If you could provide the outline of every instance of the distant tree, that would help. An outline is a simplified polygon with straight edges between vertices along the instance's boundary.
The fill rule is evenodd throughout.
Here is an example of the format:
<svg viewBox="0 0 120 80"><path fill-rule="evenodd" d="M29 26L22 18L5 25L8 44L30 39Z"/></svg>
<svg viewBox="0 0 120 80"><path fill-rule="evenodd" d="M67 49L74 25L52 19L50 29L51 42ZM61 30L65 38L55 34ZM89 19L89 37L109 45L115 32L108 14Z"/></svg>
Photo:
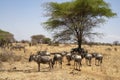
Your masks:
<svg viewBox="0 0 120 80"><path fill-rule="evenodd" d="M81 47L83 40L87 39L88 38L92 38L94 34L95 35L99 36L99 33L91 31L94 29L92 28L94 28L101 24L105 22L105 19L110 18L116 15L116 13L112 12L113 11L109 8L109 4L107 3L103 0L71 0L73 1L60 3L55 2L51 2L47 4L46 8L47 12L46 16L49 17L47 21L43 24L45 24L44 28L46 29L54 32L54 38L56 38L58 40L76 40L78 45L78 48L82 48Z"/></svg>
<svg viewBox="0 0 120 80"><path fill-rule="evenodd" d="M114 40L113 45L119 45L119 41L115 41Z"/></svg>
<svg viewBox="0 0 120 80"><path fill-rule="evenodd" d="M29 41L27 40L21 40L21 43L29 43Z"/></svg>
<svg viewBox="0 0 120 80"><path fill-rule="evenodd" d="M32 43L42 43L44 38L46 37L43 35L34 35L30 38L32 38Z"/></svg>
<svg viewBox="0 0 120 80"><path fill-rule="evenodd" d="M0 46L4 46L9 44L10 43L15 41L13 34L10 33L6 31L4 31L0 29Z"/></svg>
<svg viewBox="0 0 120 80"><path fill-rule="evenodd" d="M0 40L5 40L14 41L15 39L14 40L14 35L6 31L4 31L0 29Z"/></svg>
<svg viewBox="0 0 120 80"><path fill-rule="evenodd" d="M44 44L51 44L51 39L49 38L44 38L43 41Z"/></svg>
<svg viewBox="0 0 120 80"><path fill-rule="evenodd" d="M32 38L32 43L42 43L47 44L52 41L51 40L51 39L46 37L43 35L34 35L30 38Z"/></svg>

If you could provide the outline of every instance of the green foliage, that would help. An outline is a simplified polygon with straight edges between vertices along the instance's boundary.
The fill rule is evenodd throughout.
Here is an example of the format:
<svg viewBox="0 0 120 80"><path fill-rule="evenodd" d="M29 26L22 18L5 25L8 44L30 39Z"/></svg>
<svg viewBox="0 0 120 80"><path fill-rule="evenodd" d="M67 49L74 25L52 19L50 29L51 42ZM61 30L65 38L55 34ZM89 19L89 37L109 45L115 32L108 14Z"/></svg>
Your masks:
<svg viewBox="0 0 120 80"><path fill-rule="evenodd" d="M76 40L78 43L78 47L81 48L82 41L87 39L88 38L92 38L93 35L99 36L97 35L100 34L92 31L94 27L96 27L102 23L104 23L107 18L110 18L115 16L117 14L113 12L112 11L110 8L108 3L107 3L103 0L73 0L70 2L57 3L55 2L50 2L47 7L46 7L48 11L47 14L49 18L44 24L45 24L45 26L44 28L48 30L53 31L55 32L54 37L56 39L59 41L60 40Z"/></svg>
<svg viewBox="0 0 120 80"><path fill-rule="evenodd" d="M44 38L43 41L44 44L50 44L51 43L51 39L49 38Z"/></svg>
<svg viewBox="0 0 120 80"><path fill-rule="evenodd" d="M40 43L49 44L51 41L51 39L46 37L43 35L34 35L30 38L32 38L32 43Z"/></svg>
<svg viewBox="0 0 120 80"><path fill-rule="evenodd" d="M12 39L13 41L14 37L13 39L13 34L10 33L2 30L0 28L0 40L8 40Z"/></svg>
<svg viewBox="0 0 120 80"><path fill-rule="evenodd" d="M13 38L13 34L10 33L2 30L0 28L0 47L2 47L5 48L3 47L10 45L8 44L12 42L15 41L14 36Z"/></svg>
<svg viewBox="0 0 120 80"><path fill-rule="evenodd" d="M42 43L44 38L46 37L43 35L33 35L32 37L31 35L32 41L32 43Z"/></svg>
<svg viewBox="0 0 120 80"><path fill-rule="evenodd" d="M60 43L58 42L52 42L48 44L51 46L59 46Z"/></svg>

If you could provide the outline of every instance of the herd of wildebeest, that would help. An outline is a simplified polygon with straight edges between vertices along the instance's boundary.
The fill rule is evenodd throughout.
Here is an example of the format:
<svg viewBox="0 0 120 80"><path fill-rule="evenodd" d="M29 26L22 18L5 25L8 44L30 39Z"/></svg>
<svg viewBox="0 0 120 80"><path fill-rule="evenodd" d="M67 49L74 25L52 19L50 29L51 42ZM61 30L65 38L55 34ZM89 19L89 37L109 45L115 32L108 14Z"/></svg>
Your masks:
<svg viewBox="0 0 120 80"><path fill-rule="evenodd" d="M71 65L71 61L74 61L74 68L75 70L79 70L80 72L82 65L82 60L84 59L86 60L86 64L89 66L91 66L91 61L94 57L95 59L95 65L99 66L100 65L101 65L103 57L103 55L99 53L88 53L88 51L83 48L79 49L80 48L72 48L70 52L62 51L64 52L58 53L59 52L54 53L50 53L46 51L39 51L35 53L37 54L31 54L29 58L29 62L34 61L38 64L38 71L40 71L40 66L41 62L43 64L49 64L49 68L50 70L54 68L54 65L57 65L57 62L61 67L62 69L63 58L66 57L66 59L68 62L68 64L66 64L70 66Z"/></svg>
<svg viewBox="0 0 120 80"><path fill-rule="evenodd" d="M42 50L35 52L37 53L31 54L30 54L29 58L29 62L34 61L38 64L38 71L40 71L40 66L41 62L43 64L49 64L49 68L50 70L54 68L54 64L55 66L58 62L62 69L63 58L66 57L67 62L68 61L67 65L71 66L69 65L71 65L71 61L74 61L74 68L75 70L79 70L80 71L82 66L82 62L84 58L85 60L87 65L90 66L91 66L91 62L94 57L95 61L95 65L100 66L102 62L103 56L102 54L98 53L88 53L88 51L83 48L72 48L70 52L64 51L63 52L49 53L49 52L45 50L46 51L40 51ZM11 50L17 49L19 50L23 49L24 53L25 51L26 53L25 46L17 45L9 45L11 46L10 49Z"/></svg>

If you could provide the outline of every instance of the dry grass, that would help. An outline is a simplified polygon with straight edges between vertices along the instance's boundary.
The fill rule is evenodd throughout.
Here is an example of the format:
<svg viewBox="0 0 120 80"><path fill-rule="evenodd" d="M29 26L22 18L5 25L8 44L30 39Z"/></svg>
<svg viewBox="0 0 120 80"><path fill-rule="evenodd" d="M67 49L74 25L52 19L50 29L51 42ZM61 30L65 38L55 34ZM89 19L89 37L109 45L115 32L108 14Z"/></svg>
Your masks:
<svg viewBox="0 0 120 80"><path fill-rule="evenodd" d="M92 47L85 45L81 46L88 50L88 52L98 52L103 54L104 55L103 64L100 66L95 66L94 62L94 58L92 61L92 66L88 66L85 64L85 60L82 61L83 67L82 65L81 71L74 70L73 67L73 61L71 66L68 66L66 65L67 63L66 59L64 57L63 67L61 70L59 65L58 65L53 69L50 72L47 64L41 64L41 72L37 72L37 64L34 62L29 63L28 60L29 56L31 53L35 53L38 50L47 50L50 52L57 52L66 51L70 51L71 48L75 48L77 46L75 45L65 45L63 44L59 46L51 46L45 45L31 46L33 47L26 46L26 53L25 53L22 51L14 50L13 53L15 53L16 56L21 56L22 58L18 61L12 60L11 62L10 60L7 62L0 62L0 80L120 80L120 46L101 46L103 45L97 46L92 46ZM3 52L0 48L0 53ZM8 50L7 50L8 52L10 51Z"/></svg>
<svg viewBox="0 0 120 80"><path fill-rule="evenodd" d="M10 51L5 51L5 50L1 52L0 55L0 62L4 62L15 61L20 61L21 60L21 56L19 56L14 53Z"/></svg>

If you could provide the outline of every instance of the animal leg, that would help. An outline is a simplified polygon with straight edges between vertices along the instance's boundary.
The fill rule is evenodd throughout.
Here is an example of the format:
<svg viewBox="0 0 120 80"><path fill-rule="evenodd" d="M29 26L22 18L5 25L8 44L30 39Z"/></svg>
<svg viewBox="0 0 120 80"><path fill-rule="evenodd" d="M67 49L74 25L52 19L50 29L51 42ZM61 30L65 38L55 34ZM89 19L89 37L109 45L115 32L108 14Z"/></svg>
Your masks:
<svg viewBox="0 0 120 80"><path fill-rule="evenodd" d="M74 62L74 70L75 68L75 60Z"/></svg>
<svg viewBox="0 0 120 80"><path fill-rule="evenodd" d="M81 64L79 61L79 72L81 69L80 68Z"/></svg>
<svg viewBox="0 0 120 80"><path fill-rule="evenodd" d="M38 71L40 71L40 63L38 63Z"/></svg>
<svg viewBox="0 0 120 80"><path fill-rule="evenodd" d="M86 61L86 65L88 65L87 62L87 58Z"/></svg>
<svg viewBox="0 0 120 80"><path fill-rule="evenodd" d="M72 65L70 63L70 60L68 60L68 65Z"/></svg>
<svg viewBox="0 0 120 80"><path fill-rule="evenodd" d="M61 67L62 70L62 61L60 61Z"/></svg>
<svg viewBox="0 0 120 80"><path fill-rule="evenodd" d="M91 59L89 59L88 62L88 66L91 66Z"/></svg>
<svg viewBox="0 0 120 80"><path fill-rule="evenodd" d="M49 72L51 69L51 62L49 62Z"/></svg>
<svg viewBox="0 0 120 80"><path fill-rule="evenodd" d="M78 61L77 63L76 61L76 71L77 69Z"/></svg>
<svg viewBox="0 0 120 80"><path fill-rule="evenodd" d="M96 62L97 60L95 58L95 65L97 65Z"/></svg>

